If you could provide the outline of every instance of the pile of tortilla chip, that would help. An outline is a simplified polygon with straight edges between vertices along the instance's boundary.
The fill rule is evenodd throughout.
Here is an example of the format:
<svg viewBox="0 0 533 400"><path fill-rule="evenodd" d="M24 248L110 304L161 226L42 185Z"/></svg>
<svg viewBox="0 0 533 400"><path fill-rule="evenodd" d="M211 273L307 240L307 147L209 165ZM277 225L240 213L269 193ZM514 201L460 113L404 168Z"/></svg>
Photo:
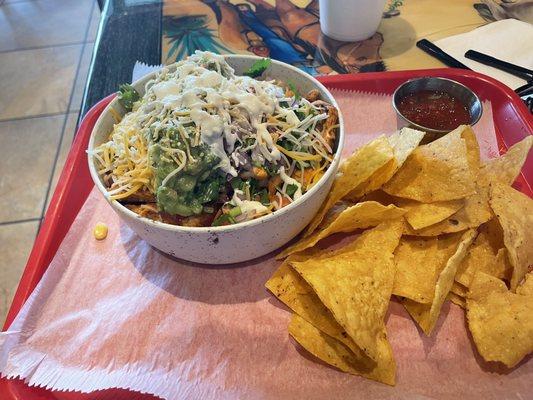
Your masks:
<svg viewBox="0 0 533 400"><path fill-rule="evenodd" d="M299 240L279 255L284 261L265 286L294 312L288 333L311 354L338 369L391 385L395 384L396 366L385 325L385 316L393 294L427 336L432 333L445 300L449 300L466 309L469 328L479 353L488 361L500 361L511 368L533 350L533 272L528 273L533 261L533 236L528 229L533 228L533 200L511 187L521 170L533 142L533 135L513 146L501 157L484 163L480 161L479 148L475 135L469 126L462 126L429 144L421 144L425 133L406 128L388 137L382 136L360 148L342 163L338 175L322 207ZM322 240L340 231L345 234L339 247Z"/></svg>

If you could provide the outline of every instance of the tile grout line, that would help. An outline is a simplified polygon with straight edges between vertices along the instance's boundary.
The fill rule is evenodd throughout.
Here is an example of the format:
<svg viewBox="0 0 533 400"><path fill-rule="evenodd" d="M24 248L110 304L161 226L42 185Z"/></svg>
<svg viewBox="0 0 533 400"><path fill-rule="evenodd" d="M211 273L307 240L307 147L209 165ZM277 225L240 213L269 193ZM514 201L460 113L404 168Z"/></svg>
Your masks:
<svg viewBox="0 0 533 400"><path fill-rule="evenodd" d="M38 221L42 218L37 217L36 218L32 218L17 220L10 221L6 221L0 222L0 226L12 225L16 224L32 222Z"/></svg>
<svg viewBox="0 0 533 400"><path fill-rule="evenodd" d="M80 42L75 42L63 43L48 45L37 46L22 48L12 49L0 50L0 54L13 53L25 51L38 50L43 49L47 49L59 47L65 47L83 44L86 42L84 41L78 41Z"/></svg>
<svg viewBox="0 0 533 400"><path fill-rule="evenodd" d="M16 117L10 118L0 119L0 123L7 122L19 121L23 120L39 118L43 118L57 116L65 114L65 112L56 112L52 113L49 113L32 115L26 116Z"/></svg>
<svg viewBox="0 0 533 400"><path fill-rule="evenodd" d="M69 110L64 111L49 113L38 114L25 116L5 118L0 118L0 123L5 122L19 121L28 119L41 118L51 117L65 114L65 112L69 114L71 113L78 112L78 113L82 110L71 109L67 109ZM94 40L87 40L82 42L76 43L73 45L86 45L82 47L82 54L83 56L83 51L87 45L96 43ZM56 46L49 46L52 47L61 47L61 44ZM0 50L0 55L2 52ZM19 50L14 50L17 51Z"/></svg>
<svg viewBox="0 0 533 400"><path fill-rule="evenodd" d="M61 134L52 166L47 188L41 213L38 227L36 235L37 236L39 232L46 212L48 200L54 175L62 145L66 126L68 120L69 112L74 94L75 89L81 64L82 63L83 53L86 47L86 42L91 24L91 20L95 5L96 2L93 2L88 18L87 24L84 37L84 41L81 50L69 98L62 127Z"/></svg>

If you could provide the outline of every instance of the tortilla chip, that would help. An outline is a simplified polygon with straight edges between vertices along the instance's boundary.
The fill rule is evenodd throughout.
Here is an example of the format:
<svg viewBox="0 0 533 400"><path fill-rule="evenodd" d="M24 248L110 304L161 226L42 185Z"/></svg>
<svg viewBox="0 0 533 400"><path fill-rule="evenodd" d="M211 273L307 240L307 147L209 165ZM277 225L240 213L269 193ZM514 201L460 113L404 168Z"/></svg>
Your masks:
<svg viewBox="0 0 533 400"><path fill-rule="evenodd" d="M479 231L485 235L491 247L496 253L496 255L493 262L484 264L478 270L500 279L510 282L513 268L510 263L507 250L504 246L503 230L499 222L496 217L495 217L480 227Z"/></svg>
<svg viewBox="0 0 533 400"><path fill-rule="evenodd" d="M456 281L466 287L469 287L472 280L476 272L480 267L495 262L497 250L493 249L485 232L481 231L475 239L466 256L458 267L455 279Z"/></svg>
<svg viewBox="0 0 533 400"><path fill-rule="evenodd" d="M393 150L385 136L382 136L360 148L352 155L344 161L329 193L319 212L315 216L309 225L305 233L305 237L312 233L320 223L328 211L334 204L363 183L370 179L374 173L394 159L394 155Z"/></svg>
<svg viewBox="0 0 533 400"><path fill-rule="evenodd" d="M419 325L426 335L430 335L439 317L441 308L454 282L454 277L456 273L457 267L465 256L469 247L475 238L476 230L469 230L460 237L455 253L451 256L443 270L439 274L436 285L433 300L431 304L423 304L415 302L409 299L405 299L403 303L407 310ZM445 239L453 244L456 241L455 234L451 238Z"/></svg>
<svg viewBox="0 0 533 400"><path fill-rule="evenodd" d="M447 233L459 232L468 229L477 227L490 219L492 215L491 210L488 204L488 185L492 182L500 181L508 184L512 184L518 175L526 158L533 139L528 137L510 148L508 152L502 156L491 160L481 166L477 180L477 189L478 193L466 199L465 206L453 215L437 224L419 230L411 229L407 226L406 234L421 236L432 236ZM472 161L472 156L473 150L469 150L469 157Z"/></svg>
<svg viewBox="0 0 533 400"><path fill-rule="evenodd" d="M465 142L466 147L467 151L467 159L470 169L475 177L477 176L481 165L480 156L480 150L478 142L475 134L471 127L472 126L462 125L455 129L460 132L462 138Z"/></svg>
<svg viewBox="0 0 533 400"><path fill-rule="evenodd" d="M374 172L372 176L367 180L359 185L359 186L343 197L343 199L349 201L353 202L357 202L366 194L374 191L382 187L384 183L388 182L397 170L398 169L397 164L394 158Z"/></svg>
<svg viewBox="0 0 533 400"><path fill-rule="evenodd" d="M397 221L380 224L379 226L360 235L351 247L351 251L341 253L334 256L322 259L312 258L302 262L291 262L292 267L308 282L325 306L330 310L337 321L360 348L374 361L378 361L381 357L378 341L384 330L384 319L393 287L395 270L392 254L400 239L403 223Z"/></svg>
<svg viewBox="0 0 533 400"><path fill-rule="evenodd" d="M466 309L466 299L452 292L449 292L447 298L449 300L453 303L464 309Z"/></svg>
<svg viewBox="0 0 533 400"><path fill-rule="evenodd" d="M533 236L530 231L533 226L533 200L524 194L504 184L497 183L491 186L491 193L490 204L503 230L504 244L507 249L510 263L513 268L510 285L513 292L528 271L528 267L533 264Z"/></svg>
<svg viewBox="0 0 533 400"><path fill-rule="evenodd" d="M508 252L506 248L499 249L494 263L487 265L488 268L481 268L480 271L488 274L494 277L501 279L510 283L512 275L513 269L509 259Z"/></svg>
<svg viewBox="0 0 533 400"><path fill-rule="evenodd" d="M479 232L484 234L490 245L494 251L499 249L504 248L503 230L497 218L493 215L491 219L479 227Z"/></svg>
<svg viewBox="0 0 533 400"><path fill-rule="evenodd" d="M469 166L465 141L461 136L461 131L456 130L426 145L421 146L414 150L404 164L392 178L383 188L385 192L398 197L407 198L426 203L459 199L475 194L474 177Z"/></svg>
<svg viewBox="0 0 533 400"><path fill-rule="evenodd" d="M397 203L403 209L407 210L405 217L413 229L418 230L435 224L442 221L454 214L460 209L464 207L465 201L462 199L429 203L422 203L411 200L403 199L398 199Z"/></svg>
<svg viewBox="0 0 533 400"><path fill-rule="evenodd" d="M308 253L303 255L295 255L288 258L278 269L267 282L265 286L269 290L281 301L299 315L318 329L335 339L340 341L352 351L352 358L358 359L360 363L367 365L371 363L369 358L363 353L333 317L331 313L323 304L309 285L289 264L292 261L304 261L313 254Z"/></svg>
<svg viewBox="0 0 533 400"><path fill-rule="evenodd" d="M378 190L371 192L362 197L359 201L362 202L371 201L375 201L383 205L385 205L396 204L398 199L394 197L389 195L381 190Z"/></svg>
<svg viewBox="0 0 533 400"><path fill-rule="evenodd" d="M402 231L405 224L403 219L397 220L385 221L373 229L365 231L352 242L342 248L332 252L329 254L333 255L356 252L375 251L379 249L387 253L392 254L398 246Z"/></svg>
<svg viewBox="0 0 533 400"><path fill-rule="evenodd" d="M397 166L398 170L404 163L411 154L418 146L424 137L425 136L425 132L420 131L410 128L405 127L393 134L388 137L389 142L393 148L394 153L394 157L396 161Z"/></svg>
<svg viewBox="0 0 533 400"><path fill-rule="evenodd" d="M349 202L341 201L335 204L332 208L330 208L317 228L319 230L323 229L329 225L346 209L354 204Z"/></svg>
<svg viewBox="0 0 533 400"><path fill-rule="evenodd" d="M363 363L358 359L354 359L352 354L349 349L336 339L319 330L304 319L297 315L293 315L289 328L289 334L304 348L316 357L329 364L345 372L365 377L380 382L391 385L395 385L395 379L396 365L392 354L392 350L386 338L379 341L381 359L376 363L367 358Z"/></svg>
<svg viewBox="0 0 533 400"><path fill-rule="evenodd" d="M436 224L417 230L406 224L406 230L404 234L418 236L437 236L443 234L461 232L472 228L476 228L491 219L492 214L486 197L483 193L479 193L464 199L464 207L460 208L456 213Z"/></svg>
<svg viewBox="0 0 533 400"><path fill-rule="evenodd" d="M469 296L466 301L468 326L480 355L487 361L498 361L504 363L507 367L512 367L519 363L525 356L533 351L533 299L529 289L530 284L526 282L526 294L515 294L507 290L503 281L478 271L473 279L470 289Z"/></svg>
<svg viewBox="0 0 533 400"><path fill-rule="evenodd" d="M445 245L436 238L416 238L403 236L399 244L394 253L394 260L396 267L396 273L393 290L393 294L398 296L407 298L420 303L431 303L434 295L436 282L438 275L449 258L455 250L455 244L449 245Z"/></svg>
<svg viewBox="0 0 533 400"><path fill-rule="evenodd" d="M526 160L531 147L533 143L533 136L529 135L529 136L509 148L507 152L498 158L491 159L481 166L480 174L478 182L480 186L487 186L492 182L500 182L509 185L513 184L520 172Z"/></svg>
<svg viewBox="0 0 533 400"><path fill-rule="evenodd" d="M269 290L280 300L284 303L296 313L309 320L308 316L314 319L313 324L329 335L336 336L335 332L339 331L339 327L335 320L332 321L331 314L327 308L320 302L312 288L291 267L289 262L298 260L302 262L306 258L295 256L287 259L277 270L267 282L264 286Z"/></svg>
<svg viewBox="0 0 533 400"><path fill-rule="evenodd" d="M343 211L328 225L321 230L317 230L309 236L305 237L293 245L289 247L277 256L278 259L283 258L289 255L306 249L313 246L321 240L335 233L342 232L352 232L358 229L376 226L382 222L399 218L406 212L394 205L384 206L376 202L363 202L347 208Z"/></svg>
<svg viewBox="0 0 533 400"><path fill-rule="evenodd" d="M507 259L506 250L503 248L497 249L497 243L492 243L491 242L491 237L486 224L480 228L480 232L470 248L466 256L458 268L455 280L464 286L469 287L474 276L477 271L483 272L500 279L510 279L512 269ZM497 239L492 238L493 242Z"/></svg>
<svg viewBox="0 0 533 400"><path fill-rule="evenodd" d="M521 295L528 296L533 296L533 272L529 272L526 276L523 283L517 288L516 293Z"/></svg>
<svg viewBox="0 0 533 400"><path fill-rule="evenodd" d="M354 201L359 199L364 195L380 188L387 183L403 164L408 157L418 146L426 133L409 128L403 128L387 138L393 149L394 157L389 163L383 166L380 170L376 171L368 181L363 183L357 188L344 197L345 199Z"/></svg>
<svg viewBox="0 0 533 400"><path fill-rule="evenodd" d="M450 293L452 293L463 298L466 298L468 293L468 288L457 282L453 282L452 286L450 290Z"/></svg>

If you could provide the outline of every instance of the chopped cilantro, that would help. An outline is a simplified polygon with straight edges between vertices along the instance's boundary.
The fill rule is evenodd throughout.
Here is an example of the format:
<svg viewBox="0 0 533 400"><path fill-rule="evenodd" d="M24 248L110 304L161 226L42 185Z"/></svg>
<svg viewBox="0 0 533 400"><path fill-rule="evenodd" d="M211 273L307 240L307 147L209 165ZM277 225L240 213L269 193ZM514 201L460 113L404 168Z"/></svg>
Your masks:
<svg viewBox="0 0 533 400"><path fill-rule="evenodd" d="M279 143L280 146L289 151L292 151L294 146L294 144L290 141L286 139L282 139Z"/></svg>
<svg viewBox="0 0 533 400"><path fill-rule="evenodd" d="M271 63L271 59L269 58L263 58L263 59L256 61L248 70L244 72L244 75L248 76L252 78L256 78L262 75L270 65Z"/></svg>
<svg viewBox="0 0 533 400"><path fill-rule="evenodd" d="M287 84L289 88L293 93L295 97L296 102L297 101L301 99L301 95L293 83L289 81Z"/></svg>
<svg viewBox="0 0 533 400"><path fill-rule="evenodd" d="M243 190L245 183L241 178L237 177L231 180L231 185L234 190Z"/></svg>
<svg viewBox="0 0 533 400"><path fill-rule="evenodd" d="M243 141L244 147L249 147L253 146L256 142L256 139L253 137L245 137Z"/></svg>
<svg viewBox="0 0 533 400"><path fill-rule="evenodd" d="M118 98L120 103L127 111L131 111L134 103L140 99L140 95L131 85L127 84L123 84L119 86Z"/></svg>
<svg viewBox="0 0 533 400"><path fill-rule="evenodd" d="M278 174L278 170L279 168L277 165L273 164L269 165L265 165L264 167L267 172L269 176L273 176Z"/></svg>
<svg viewBox="0 0 533 400"><path fill-rule="evenodd" d="M295 113L299 120L302 121L306 118L307 114L304 112L297 110L296 109Z"/></svg>
<svg viewBox="0 0 533 400"><path fill-rule="evenodd" d="M212 226L217 226L230 225L235 223L236 221L228 214L221 214L220 216L213 221Z"/></svg>
<svg viewBox="0 0 533 400"><path fill-rule="evenodd" d="M267 190L265 189L263 189L256 194L257 199L264 205L267 206L271 203L270 202Z"/></svg>
<svg viewBox="0 0 533 400"><path fill-rule="evenodd" d="M298 189L298 186L294 184L289 184L286 189L286 194L290 197L292 198Z"/></svg>

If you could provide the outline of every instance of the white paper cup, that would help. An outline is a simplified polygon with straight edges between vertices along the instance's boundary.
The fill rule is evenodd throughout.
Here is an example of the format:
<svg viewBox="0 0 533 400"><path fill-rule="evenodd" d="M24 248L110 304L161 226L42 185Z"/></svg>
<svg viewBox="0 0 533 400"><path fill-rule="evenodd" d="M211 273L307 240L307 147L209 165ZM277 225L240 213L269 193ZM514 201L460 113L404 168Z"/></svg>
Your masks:
<svg viewBox="0 0 533 400"><path fill-rule="evenodd" d="M343 41L359 41L367 39L375 33L381 20L386 0L319 0L320 12L320 24L323 33L333 39Z"/></svg>

